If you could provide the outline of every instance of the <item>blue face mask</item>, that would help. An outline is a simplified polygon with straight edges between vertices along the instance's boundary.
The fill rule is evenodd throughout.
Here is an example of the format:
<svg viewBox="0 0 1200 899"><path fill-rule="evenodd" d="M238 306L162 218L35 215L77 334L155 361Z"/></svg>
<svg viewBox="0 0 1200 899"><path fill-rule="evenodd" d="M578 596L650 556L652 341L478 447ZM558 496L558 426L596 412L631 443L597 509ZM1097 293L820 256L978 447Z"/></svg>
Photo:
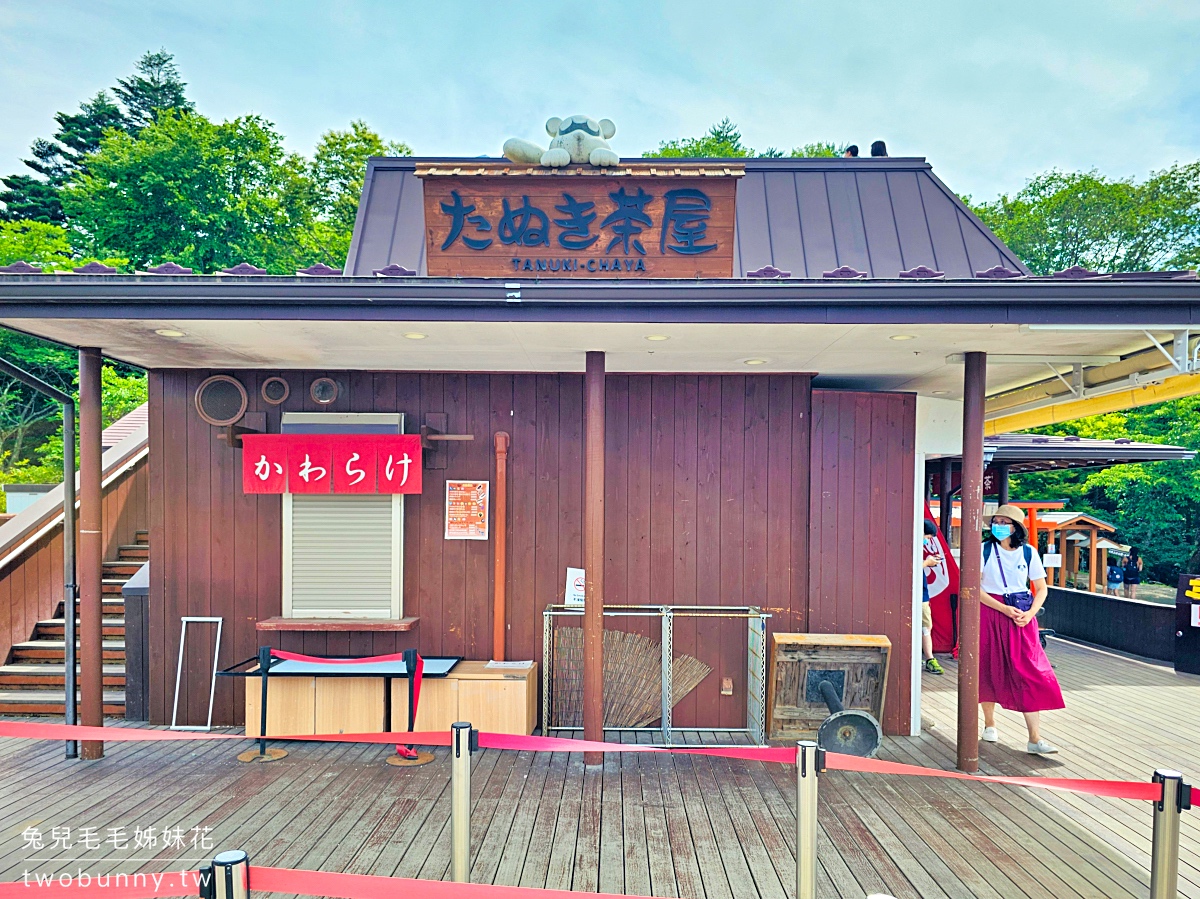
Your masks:
<svg viewBox="0 0 1200 899"><path fill-rule="evenodd" d="M990 530L993 537L1000 541L1009 538L1013 533L1013 526L1008 524L992 524Z"/></svg>

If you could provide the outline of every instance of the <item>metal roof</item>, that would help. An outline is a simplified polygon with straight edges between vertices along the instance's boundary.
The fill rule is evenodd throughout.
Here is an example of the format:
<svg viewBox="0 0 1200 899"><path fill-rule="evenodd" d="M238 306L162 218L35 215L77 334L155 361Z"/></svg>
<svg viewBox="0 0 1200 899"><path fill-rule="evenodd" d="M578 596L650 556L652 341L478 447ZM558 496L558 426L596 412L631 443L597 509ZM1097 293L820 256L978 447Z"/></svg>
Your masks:
<svg viewBox="0 0 1200 899"><path fill-rule="evenodd" d="M1090 439L1072 436L1056 436L1025 434L1004 434L985 438L984 452L991 465L1008 465L1010 473L1016 473L1078 468L1094 468L1141 462L1173 460L1189 460L1195 457L1196 451L1173 445L1137 442L1122 438L1111 440Z"/></svg>
<svg viewBox="0 0 1200 899"><path fill-rule="evenodd" d="M872 278L895 278L924 266L924 277L971 278L998 265L1016 274L1029 274L1015 255L935 176L924 158L886 158L760 159L728 160L746 168L737 188L735 245L733 275L738 278L770 266L795 278L816 278L845 267ZM426 273L423 184L416 174L417 166L468 167L480 159L377 158L370 160L345 273L364 276L390 265L398 265L422 275ZM646 165L646 159L622 160L622 166ZM661 165L684 160L654 160Z"/></svg>

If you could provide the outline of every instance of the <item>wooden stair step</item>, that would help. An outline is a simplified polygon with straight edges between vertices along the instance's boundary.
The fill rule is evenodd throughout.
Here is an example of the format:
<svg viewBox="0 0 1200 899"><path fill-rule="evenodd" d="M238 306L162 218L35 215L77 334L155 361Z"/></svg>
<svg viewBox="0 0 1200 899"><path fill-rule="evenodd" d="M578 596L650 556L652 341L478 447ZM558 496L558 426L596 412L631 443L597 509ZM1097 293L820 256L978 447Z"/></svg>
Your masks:
<svg viewBox="0 0 1200 899"><path fill-rule="evenodd" d="M35 640L45 637L56 638L65 638L65 618L38 621L35 631ZM108 637L125 637L125 623L124 618L111 617L102 619L102 635ZM78 628L80 624L78 617L76 623Z"/></svg>
<svg viewBox="0 0 1200 899"><path fill-rule="evenodd" d="M22 691L0 691L0 714L63 715L65 710L63 694L57 691L20 690ZM103 696L103 709L106 714L123 715L125 710L125 696L123 691L104 691Z"/></svg>
<svg viewBox="0 0 1200 899"><path fill-rule="evenodd" d="M103 563L104 574L114 580L119 578L125 580L134 575L141 567L144 561L134 560L110 560Z"/></svg>
<svg viewBox="0 0 1200 899"><path fill-rule="evenodd" d="M45 662L41 663L14 663L0 667L0 688L9 687L34 686L51 687L64 685L66 665L62 663ZM105 664L101 667L104 686L124 687L126 674L125 666L121 664ZM81 674L77 665L77 677Z"/></svg>
<svg viewBox="0 0 1200 899"><path fill-rule="evenodd" d="M142 544L126 544L118 547L118 561L124 561L143 562L148 560L149 556L149 549L148 545Z"/></svg>
<svg viewBox="0 0 1200 899"><path fill-rule="evenodd" d="M42 658L58 660L62 660L65 653L65 640L33 640L14 644L12 648L12 657L14 661L21 661ZM125 653L125 641L121 640L104 640L102 644L102 658L107 659L124 661Z"/></svg>

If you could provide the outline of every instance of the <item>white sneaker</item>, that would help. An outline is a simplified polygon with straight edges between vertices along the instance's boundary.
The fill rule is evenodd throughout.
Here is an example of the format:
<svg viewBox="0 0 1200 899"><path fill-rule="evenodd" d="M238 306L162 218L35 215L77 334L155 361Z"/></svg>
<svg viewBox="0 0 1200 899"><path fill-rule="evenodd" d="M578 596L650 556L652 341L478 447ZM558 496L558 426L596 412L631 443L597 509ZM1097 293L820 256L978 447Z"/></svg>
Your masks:
<svg viewBox="0 0 1200 899"><path fill-rule="evenodd" d="M982 733L981 739L986 742L995 743L999 741L997 727L984 727Z"/></svg>
<svg viewBox="0 0 1200 899"><path fill-rule="evenodd" d="M1041 739L1037 742L1027 742L1027 752L1031 754L1046 755L1058 753L1058 748L1054 746L1044 739Z"/></svg>

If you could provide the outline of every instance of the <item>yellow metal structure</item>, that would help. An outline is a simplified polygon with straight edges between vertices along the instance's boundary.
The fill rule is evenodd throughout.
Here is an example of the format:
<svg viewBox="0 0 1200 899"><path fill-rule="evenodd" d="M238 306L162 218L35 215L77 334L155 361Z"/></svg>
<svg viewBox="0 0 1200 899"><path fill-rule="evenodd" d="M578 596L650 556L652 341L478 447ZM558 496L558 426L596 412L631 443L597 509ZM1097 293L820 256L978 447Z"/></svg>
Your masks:
<svg viewBox="0 0 1200 899"><path fill-rule="evenodd" d="M1166 377L1161 383L1121 390L1100 396L1065 402L1029 411L996 417L985 422L985 435L992 436L1068 421L1083 417L1128 409L1193 395L1200 394L1200 374Z"/></svg>

